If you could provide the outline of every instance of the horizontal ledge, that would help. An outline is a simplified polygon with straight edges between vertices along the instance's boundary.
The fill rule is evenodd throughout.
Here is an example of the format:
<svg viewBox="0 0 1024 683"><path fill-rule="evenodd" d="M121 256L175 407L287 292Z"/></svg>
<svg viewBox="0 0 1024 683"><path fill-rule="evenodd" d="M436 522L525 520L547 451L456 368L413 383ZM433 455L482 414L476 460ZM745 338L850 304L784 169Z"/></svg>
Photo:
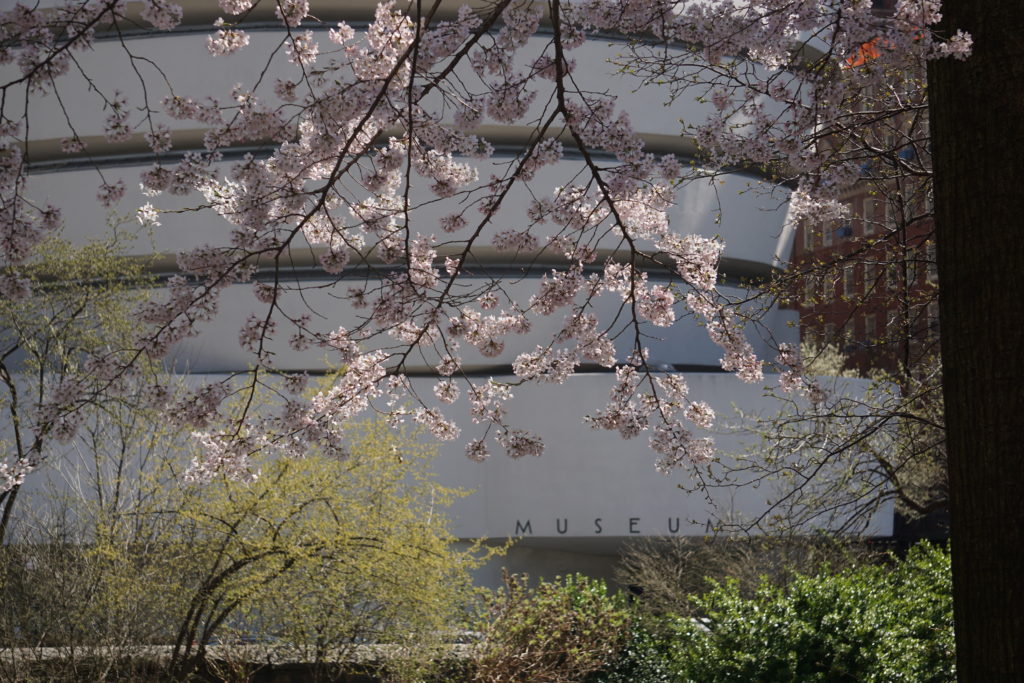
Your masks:
<svg viewBox="0 0 1024 683"><path fill-rule="evenodd" d="M183 9L182 22L173 29L164 31L155 28L141 17L141 3L130 3L125 16L131 27L121 26L116 30L108 23L97 29L95 41L129 40L197 33L209 34L218 29L213 24L219 17L232 26L248 32L274 31L284 33L288 30L276 15L276 3L261 3L239 15L227 15L209 0L178 0ZM343 21L356 30L364 30L374 21L375 11L381 0L346 0L342 1L311 0L310 13L297 30L327 31ZM466 4L477 11L478 16L484 15L493 8L493 3L480 0L442 0L432 17L430 27L434 28L441 22L450 22L458 19L459 8ZM592 30L587 35L589 40L620 43L634 42L638 37L612 31ZM536 3L545 10L539 26L533 35L550 36L555 33L545 3ZM498 19L488 32L497 33L504 24ZM415 16L409 7L399 5L398 10L409 16Z"/></svg>
<svg viewBox="0 0 1024 683"><path fill-rule="evenodd" d="M223 17L227 23L238 23L244 30L275 28L283 32L287 29L276 16L277 2L259 2L249 10L239 15L226 14L214 0L176 0L183 10L182 21L176 28L169 31L160 31L142 18L143 2L134 1L127 4L124 23L115 29L109 22L97 28L96 40L112 40L162 36L196 32L214 32L213 21ZM373 20L379 0L311 0L309 17L299 26L299 30L322 28L326 29L339 21L367 23ZM459 7L465 4L479 10L486 10L492 4L483 0L442 0L433 18L434 22L457 19Z"/></svg>
<svg viewBox="0 0 1024 683"><path fill-rule="evenodd" d="M29 174L34 175L100 168L142 166L157 163L177 163L189 152L209 153L203 145L204 129L172 130L172 150L158 155L151 151L142 134L135 134L123 142L109 142L102 136L81 136L80 140L86 144L86 151L70 154L62 151L61 139L55 138L27 141L25 157ZM495 156L516 156L530 141L537 129L528 126L482 125L471 132L489 142L495 147ZM658 155L673 154L698 166L703 164L699 148L693 138L687 136L652 133L639 133L645 152ZM268 158L278 145L267 139L258 143L225 147L217 150L225 161L239 160L249 153L257 158ZM780 182L755 166L737 165L714 170L708 169L708 174L735 174L790 187L789 182ZM557 139L564 145L563 158L571 160L583 158L570 133L565 130L558 135L544 137ZM616 161L612 154L599 149L588 149L587 153L591 158L603 161ZM386 129L376 136L380 142L403 133L397 129Z"/></svg>
<svg viewBox="0 0 1024 683"><path fill-rule="evenodd" d="M719 365L664 363L655 362L651 364L651 371L658 373L684 373L727 374ZM502 377L515 377L511 364L477 365L470 364L460 368L456 376L479 377L489 376ZM621 363L609 368L590 363L585 363L577 366L570 377L578 375L614 374L617 367L624 366ZM427 370L409 370L402 374L411 377L441 377L437 373Z"/></svg>
<svg viewBox="0 0 1024 683"><path fill-rule="evenodd" d="M183 26L188 27L205 24L210 28L216 19L222 17L229 22L240 19L246 24L250 23L275 25L281 31L287 30L276 16L277 2L260 2L251 9L239 15L227 15L218 5L210 0L176 0L183 10ZM369 22L373 19L380 0L310 0L309 5L309 15L299 29L314 28L319 24L331 24L341 21L351 22L355 21ZM462 5L467 5L478 11L485 11L493 7L493 3L485 0L441 0L433 16L433 21L450 21L457 18L459 9ZM148 27L148 23L141 19L142 2L130 2L129 7L129 17ZM403 3L397 3L399 11L409 7Z"/></svg>
<svg viewBox="0 0 1024 683"><path fill-rule="evenodd" d="M465 279L522 279L537 278L556 270L567 270L571 265L564 257L548 252L519 253L519 260L510 259L509 255L492 247L479 247L471 252L472 260L467 263L459 277ZM404 271L408 267L403 264L386 264L375 258L369 258L360 263L348 266L338 275L327 274L319 265L318 257L322 250L306 249L291 251L278 267L258 266L255 278L260 281L273 280L276 274L286 273L288 280L305 282L318 281L341 281L377 279L389 273ZM719 285L732 286L757 286L782 271L771 264L736 258L722 257L719 262ZM172 276L181 274L174 253L127 257L144 263L144 271L162 281ZM681 278L672 267L649 258L640 258L637 266L649 274L652 280L676 280ZM584 266L584 273L601 273L607 259L616 259L617 253L611 250L598 250L596 262ZM441 258L463 253L460 249L443 247L437 250ZM436 263L434 267L443 268L443 263Z"/></svg>
<svg viewBox="0 0 1024 683"><path fill-rule="evenodd" d="M505 380L516 382L520 381L512 369L512 364L464 364L453 377L457 379L461 377L471 378L492 377L500 381ZM696 364L652 362L649 370L654 373L676 373L721 375L734 374L714 364ZM200 380L212 378L224 379L244 375L250 371L246 366L233 369L207 370L199 372L185 370L181 373L193 379ZM321 377L336 374L337 370L323 367L298 370L261 370L262 373L272 376L285 376L299 374L305 374L311 377ZM623 367L625 363L619 363L614 367L608 368L591 363L579 364L567 381L575 377L590 375L613 375L618 367ZM444 379L448 377L441 375L431 368L422 367L404 370L403 375L412 378L431 378ZM387 368L388 374L394 374L395 367L391 366Z"/></svg>
<svg viewBox="0 0 1024 683"><path fill-rule="evenodd" d="M228 15L210 0L177 0L183 11L183 22L170 31L158 31L141 17L143 2L128 2L126 17L135 27L115 30L108 25L99 27L96 40L115 40L199 32L207 33L214 31L213 22L221 17L245 30L287 30L275 14L277 3L260 2L247 12L236 16ZM360 27L371 23L380 0L310 0L310 14L299 29L328 29L341 20ZM432 26L438 22L456 20L460 6L467 5L480 13L493 9L493 3L486 0L441 0L432 17ZM818 60L825 55L823 51L804 41L794 53L794 62L798 65ZM638 40L637 36L610 31L590 31L587 39L614 42L629 42ZM543 13L537 34L552 35L553 31L548 3L535 1L530 3L541 8ZM412 15L409 5L404 8L406 15ZM653 40L654 44L662 44L662 40Z"/></svg>

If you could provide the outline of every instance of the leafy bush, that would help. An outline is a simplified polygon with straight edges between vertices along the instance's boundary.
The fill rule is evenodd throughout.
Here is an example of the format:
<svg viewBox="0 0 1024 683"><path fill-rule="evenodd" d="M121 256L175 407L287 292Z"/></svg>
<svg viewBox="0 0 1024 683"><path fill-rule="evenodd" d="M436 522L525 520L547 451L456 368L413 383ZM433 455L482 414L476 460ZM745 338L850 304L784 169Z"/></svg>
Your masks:
<svg viewBox="0 0 1024 683"><path fill-rule="evenodd" d="M645 614L635 609L628 633L623 646L613 662L586 678L586 683L674 683L678 680L676 673L675 653L677 646L672 633L665 628L666 620Z"/></svg>
<svg viewBox="0 0 1024 683"><path fill-rule="evenodd" d="M875 554L869 547L847 539L824 536L775 536L725 537L708 538L674 537L639 539L627 547L616 570L616 578L619 584L642 587L635 604L640 610L657 615L668 614L691 616L698 613L692 600L707 589L709 578L721 582L731 578L738 582L742 597L752 597L764 581L782 588L798 574L816 573L826 566L834 572L863 562Z"/></svg>
<svg viewBox="0 0 1024 683"><path fill-rule="evenodd" d="M529 681L539 683L576 683L615 660L626 643L631 614L622 595L608 595L604 582L579 575L560 577L551 582L541 581L535 589L529 588L526 576L505 576L505 591L495 596L487 608L480 629L484 638L474 649L469 680L496 683Z"/></svg>
<svg viewBox="0 0 1024 683"><path fill-rule="evenodd" d="M705 616L701 621L681 619L676 622L677 661L681 680L711 683L722 681L762 682L811 681L911 681L919 683L955 680L950 564L947 551L923 544L913 548L906 559L891 566L866 566L831 575L797 576L785 589L764 584L751 600L741 596L736 581L729 581L694 600Z"/></svg>

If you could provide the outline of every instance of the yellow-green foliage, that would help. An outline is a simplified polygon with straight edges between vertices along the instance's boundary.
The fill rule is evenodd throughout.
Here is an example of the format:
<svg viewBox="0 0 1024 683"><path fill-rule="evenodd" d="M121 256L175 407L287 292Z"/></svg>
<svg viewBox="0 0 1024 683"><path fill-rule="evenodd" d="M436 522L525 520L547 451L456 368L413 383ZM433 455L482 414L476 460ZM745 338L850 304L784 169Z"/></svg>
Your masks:
<svg viewBox="0 0 1024 683"><path fill-rule="evenodd" d="M189 555L180 590L189 595L189 608L177 638L181 661L212 640L266 640L290 647L305 661L321 663L343 662L353 657L358 643L384 643L423 646L457 626L470 589L469 571L480 564L479 552L455 550L445 510L459 492L436 483L428 469L436 450L419 432L393 432L383 421L371 421L347 427L349 457L338 459L312 453L301 459L255 459L262 472L254 483L221 479L186 492L179 516L188 525Z"/></svg>
<svg viewBox="0 0 1024 683"><path fill-rule="evenodd" d="M473 592L469 573L487 557L481 547L458 548L445 510L460 492L436 483L429 469L436 450L429 437L417 431L393 431L383 421L373 420L346 427L348 457L338 459L312 453L298 460L254 456L261 475L252 483L219 478L204 486L189 486L180 481L181 451L155 458L151 469L120 480L121 499L81 499L70 493L52 501L38 542L17 544L0 557L1 598L0 630L24 646L46 645L106 652L114 662L117 648L156 644L173 646L169 666L182 677L211 657L260 662L271 656L317 664L318 676L327 679L354 660L386 654L392 668L430 661L438 646L462 628Z"/></svg>
<svg viewBox="0 0 1024 683"><path fill-rule="evenodd" d="M48 239L37 247L35 255L21 272L31 282L32 294L18 302L0 298L0 344L5 351L15 347L21 351L27 369L36 371L43 365L76 365L82 352L117 351L124 350L138 329L130 314L133 307L147 297L152 278L146 275L147 262L124 255L125 236L115 233L113 237L78 247L58 238Z"/></svg>

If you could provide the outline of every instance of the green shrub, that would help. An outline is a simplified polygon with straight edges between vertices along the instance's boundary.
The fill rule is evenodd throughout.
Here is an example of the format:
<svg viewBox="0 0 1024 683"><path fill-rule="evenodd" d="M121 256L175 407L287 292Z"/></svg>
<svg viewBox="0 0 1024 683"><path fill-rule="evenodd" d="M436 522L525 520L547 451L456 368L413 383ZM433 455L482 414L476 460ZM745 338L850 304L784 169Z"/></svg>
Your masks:
<svg viewBox="0 0 1024 683"><path fill-rule="evenodd" d="M672 633L666 630L665 624L671 621L649 615L636 610L630 622L630 626L624 645L613 662L588 677L585 683L676 683L678 666L675 661L677 645Z"/></svg>
<svg viewBox="0 0 1024 683"><path fill-rule="evenodd" d="M906 559L891 566L867 566L813 577L799 576L785 589L764 584L752 599L743 598L735 581L730 581L695 599L699 610L706 616L700 621L678 619L675 636L680 680L708 683L734 681L746 683L767 682L909 681L923 683L955 680L950 566L947 551L923 544L913 548Z"/></svg>
<svg viewBox="0 0 1024 683"><path fill-rule="evenodd" d="M526 577L506 576L504 591L496 595L487 608L480 629L484 637L473 651L471 680L490 683L531 681L537 683L579 683L589 674L613 662L625 646L631 616L622 595L608 595L604 582L578 575L557 578L553 582L542 581L533 589L529 588Z"/></svg>

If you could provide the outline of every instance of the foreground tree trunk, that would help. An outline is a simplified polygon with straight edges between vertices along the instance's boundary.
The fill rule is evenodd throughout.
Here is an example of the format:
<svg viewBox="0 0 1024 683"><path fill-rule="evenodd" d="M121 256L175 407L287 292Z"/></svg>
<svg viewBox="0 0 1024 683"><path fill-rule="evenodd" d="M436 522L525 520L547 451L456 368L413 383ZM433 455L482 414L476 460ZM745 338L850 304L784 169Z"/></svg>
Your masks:
<svg viewBox="0 0 1024 683"><path fill-rule="evenodd" d="M944 382L951 494L954 598L958 671L960 682L1024 681L1024 570L1019 559L1024 551L1024 294L1021 277L1024 261L1024 94L1024 8L1019 0L950 0L944 5L945 25L971 32L975 52L967 61L940 60L931 64L929 90L934 148L937 237Z"/></svg>

